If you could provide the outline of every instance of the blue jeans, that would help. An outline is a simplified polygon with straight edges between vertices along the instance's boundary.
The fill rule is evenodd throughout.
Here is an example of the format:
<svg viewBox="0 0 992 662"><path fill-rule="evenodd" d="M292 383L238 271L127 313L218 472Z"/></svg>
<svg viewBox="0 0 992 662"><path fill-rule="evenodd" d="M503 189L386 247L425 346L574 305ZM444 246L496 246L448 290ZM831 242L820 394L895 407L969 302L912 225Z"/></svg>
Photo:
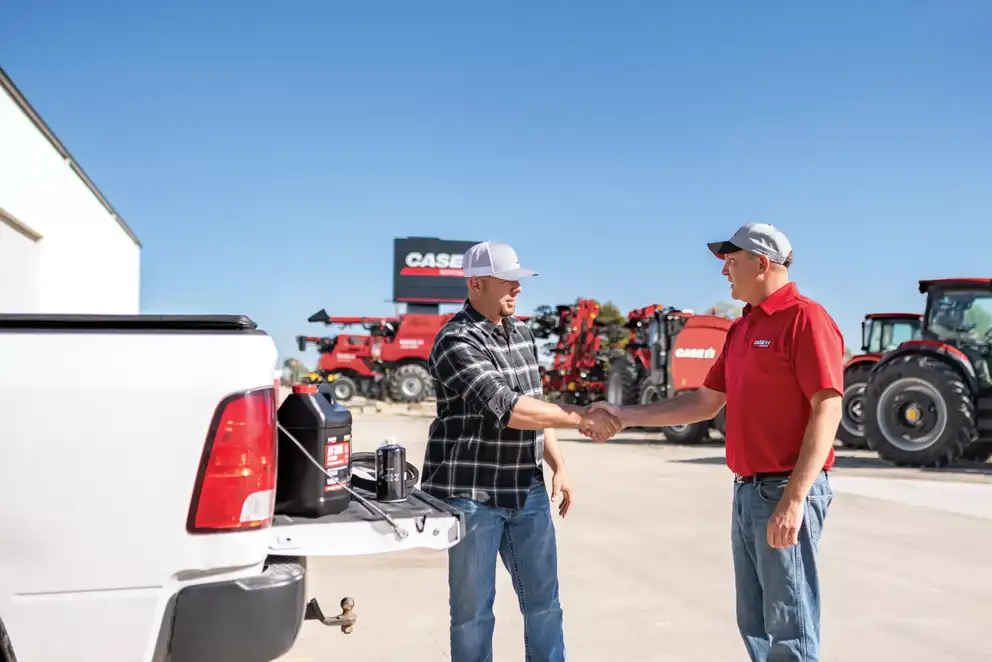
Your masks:
<svg viewBox="0 0 992 662"><path fill-rule="evenodd" d="M566 658L558 582L556 536L551 516L551 505L544 483L535 480L523 508L511 509L489 506L462 498L449 499L448 503L466 514L467 533L463 539L448 550L451 662L492 662L496 559L498 554L511 577L524 621L525 661L530 662L564 662Z"/></svg>
<svg viewBox="0 0 992 662"><path fill-rule="evenodd" d="M813 484L805 501L804 514L798 544L784 549L771 548L767 542L767 524L785 490L786 478L768 479L758 483L736 483L733 505L732 530L732 547L736 589L737 623L752 662L819 662L821 601L817 561L818 545L833 495L826 473L821 473Z"/></svg>

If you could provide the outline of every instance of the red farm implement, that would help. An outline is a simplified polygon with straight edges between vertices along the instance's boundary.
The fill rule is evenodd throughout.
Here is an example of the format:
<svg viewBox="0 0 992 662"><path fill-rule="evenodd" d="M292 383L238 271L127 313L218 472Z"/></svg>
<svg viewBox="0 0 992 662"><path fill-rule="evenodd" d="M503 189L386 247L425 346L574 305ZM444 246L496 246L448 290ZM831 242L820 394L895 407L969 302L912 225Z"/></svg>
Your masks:
<svg viewBox="0 0 992 662"><path fill-rule="evenodd" d="M420 402L433 393L433 383L427 368L427 360L437 332L452 315L406 314L395 317L332 317L322 310L309 317L309 322L343 326L360 325L370 332L368 336L340 335L328 338L297 337L301 351L305 349L307 342L316 340L320 358L317 371L325 381L333 383L332 391L338 400L345 401L358 394L375 399L388 399L399 402Z"/></svg>
<svg viewBox="0 0 992 662"><path fill-rule="evenodd" d="M872 370L885 353L896 348L904 342L920 338L923 315L916 313L873 313L865 316L862 325L862 353L852 357L844 367L845 388L841 424L838 430L838 437L845 447L859 449L868 448L864 430L864 392Z"/></svg>
<svg viewBox="0 0 992 662"><path fill-rule="evenodd" d="M310 344L315 345L318 352L318 363L316 368L308 377L308 381L333 383L331 390L337 400L345 402L357 395L373 398L377 387L376 363L372 358L372 339L371 335L339 334L335 336L316 337L312 336L297 336L297 343L300 351L305 351Z"/></svg>
<svg viewBox="0 0 992 662"><path fill-rule="evenodd" d="M436 335L453 314L430 314L408 313L393 317L331 317L323 309L309 317L308 322L344 326L360 325L368 331L368 335L341 334L324 338L297 336L298 344L302 352L310 342L316 343L320 357L317 370L320 379L332 384L331 389L336 399L343 402L359 395L373 399L384 399L407 403L419 402L434 395L434 384L427 367L429 357ZM526 321L526 315L517 317Z"/></svg>
<svg viewBox="0 0 992 662"><path fill-rule="evenodd" d="M612 358L608 369L606 399L614 405L646 404L700 388L709 370L722 350L732 319L714 315L699 315L669 307L654 305L631 311L627 325L632 335L622 354ZM661 428L667 439L679 443L698 443L707 439L710 426L716 428L722 435L725 431L725 414L723 409L714 419L691 424Z"/></svg>
<svg viewBox="0 0 992 662"><path fill-rule="evenodd" d="M529 320L529 324L536 338L545 339L557 336L557 342L544 345L553 355L551 366L542 368L542 378L545 393L550 400L571 404L586 405L601 398L605 386L604 353L606 349L603 334L607 328L597 321L601 304L592 299L580 299L571 305L559 305L553 310L548 306L540 306Z"/></svg>

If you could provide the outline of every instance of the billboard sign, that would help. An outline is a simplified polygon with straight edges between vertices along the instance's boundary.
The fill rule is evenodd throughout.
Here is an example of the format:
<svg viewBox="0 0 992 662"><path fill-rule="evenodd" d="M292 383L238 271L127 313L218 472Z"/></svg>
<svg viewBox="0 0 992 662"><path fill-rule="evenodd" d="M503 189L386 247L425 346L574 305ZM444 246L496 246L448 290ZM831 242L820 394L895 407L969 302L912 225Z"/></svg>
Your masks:
<svg viewBox="0 0 992 662"><path fill-rule="evenodd" d="M394 264L393 293L394 301L417 303L460 303L468 296L462 269L462 258L465 251L478 241L459 241L425 237L394 238Z"/></svg>

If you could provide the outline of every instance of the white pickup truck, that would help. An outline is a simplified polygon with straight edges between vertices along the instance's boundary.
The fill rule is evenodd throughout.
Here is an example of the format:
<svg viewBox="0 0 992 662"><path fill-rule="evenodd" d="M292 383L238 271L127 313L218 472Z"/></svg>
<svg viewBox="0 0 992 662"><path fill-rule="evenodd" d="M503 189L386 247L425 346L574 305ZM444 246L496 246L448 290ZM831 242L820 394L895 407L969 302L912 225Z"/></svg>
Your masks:
<svg viewBox="0 0 992 662"><path fill-rule="evenodd" d="M458 513L415 489L406 503L374 508L355 498L345 512L315 520L274 516L278 464L276 456L277 353L273 340L248 318L237 316L152 316L0 315L0 620L1 662L268 662L288 652L306 619L322 620L318 603L307 600L306 557L381 553L416 548L446 549L460 541L465 528ZM325 624L351 626L354 619L346 612L343 619L326 619ZM341 596L333 596L334 615Z"/></svg>

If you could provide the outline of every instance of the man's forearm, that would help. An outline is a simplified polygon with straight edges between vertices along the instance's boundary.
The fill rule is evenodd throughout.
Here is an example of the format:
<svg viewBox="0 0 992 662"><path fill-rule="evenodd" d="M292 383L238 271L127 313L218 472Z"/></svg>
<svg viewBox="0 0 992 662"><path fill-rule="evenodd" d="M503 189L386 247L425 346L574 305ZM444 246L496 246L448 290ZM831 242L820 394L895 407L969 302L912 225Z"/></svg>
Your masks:
<svg viewBox="0 0 992 662"><path fill-rule="evenodd" d="M567 405L559 405L550 403L528 396L521 396L514 407L507 426L514 429L535 430L550 428L560 428L575 429L579 428L583 420L583 408Z"/></svg>
<svg viewBox="0 0 992 662"><path fill-rule="evenodd" d="M838 396L828 397L814 405L810 420L807 426L799 455L783 496L783 500L798 501L804 499L823 468L836 439L836 433L841 417L842 398Z"/></svg>
<svg viewBox="0 0 992 662"><path fill-rule="evenodd" d="M564 468L564 462L553 427L545 429L544 444L544 459L553 472L557 473L559 469Z"/></svg>
<svg viewBox="0 0 992 662"><path fill-rule="evenodd" d="M660 427L689 424L713 418L719 411L721 403L713 397L708 397L700 391L693 391L646 405L624 406L620 416L625 427Z"/></svg>

